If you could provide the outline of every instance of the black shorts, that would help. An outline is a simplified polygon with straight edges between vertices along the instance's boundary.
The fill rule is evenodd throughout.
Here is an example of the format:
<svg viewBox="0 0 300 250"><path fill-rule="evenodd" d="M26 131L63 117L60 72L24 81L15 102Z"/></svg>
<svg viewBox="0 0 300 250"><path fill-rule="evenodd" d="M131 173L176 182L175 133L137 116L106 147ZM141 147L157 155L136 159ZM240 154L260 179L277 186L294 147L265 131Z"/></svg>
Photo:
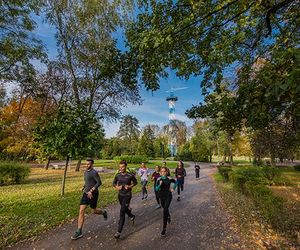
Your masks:
<svg viewBox="0 0 300 250"><path fill-rule="evenodd" d="M99 192L97 191L96 193L94 190L92 199L89 199L86 193L83 193L83 195L80 202L80 205L90 205L91 208L94 209L97 207L97 204Z"/></svg>

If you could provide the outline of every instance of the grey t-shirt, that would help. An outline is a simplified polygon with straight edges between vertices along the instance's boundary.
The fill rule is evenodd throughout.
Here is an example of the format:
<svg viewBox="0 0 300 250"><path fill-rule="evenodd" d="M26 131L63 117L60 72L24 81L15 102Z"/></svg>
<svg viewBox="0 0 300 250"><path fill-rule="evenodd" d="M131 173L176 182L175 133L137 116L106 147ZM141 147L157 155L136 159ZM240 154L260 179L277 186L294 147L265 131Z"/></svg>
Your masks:
<svg viewBox="0 0 300 250"><path fill-rule="evenodd" d="M98 173L95 169L91 168L91 169L85 171L84 174L84 182L85 180L84 191L85 193L89 192L93 187L97 190L102 183L100 177Z"/></svg>

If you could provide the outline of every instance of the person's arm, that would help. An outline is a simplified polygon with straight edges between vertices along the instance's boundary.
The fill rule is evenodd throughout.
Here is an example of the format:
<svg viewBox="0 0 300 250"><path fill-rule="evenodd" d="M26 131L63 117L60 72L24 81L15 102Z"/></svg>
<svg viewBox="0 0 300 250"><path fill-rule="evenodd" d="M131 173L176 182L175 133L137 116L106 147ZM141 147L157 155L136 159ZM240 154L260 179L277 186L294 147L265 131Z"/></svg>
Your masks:
<svg viewBox="0 0 300 250"><path fill-rule="evenodd" d="M174 186L170 189L173 189L173 191L176 190L177 186L177 182L173 179L170 180L173 185Z"/></svg>
<svg viewBox="0 0 300 250"><path fill-rule="evenodd" d="M183 167L183 171L185 177L186 175L186 171Z"/></svg>
<svg viewBox="0 0 300 250"><path fill-rule="evenodd" d="M91 188L92 192L97 189L102 185L102 182L100 177L98 173L98 172L95 171L95 175L93 175L93 177L96 182L96 183L92 189Z"/></svg>
<svg viewBox="0 0 300 250"><path fill-rule="evenodd" d="M159 177L157 180L155 188L156 191L160 191L161 190L161 186L162 182L161 178Z"/></svg>
<svg viewBox="0 0 300 250"><path fill-rule="evenodd" d="M175 172L175 177L178 178L178 169L176 167Z"/></svg>

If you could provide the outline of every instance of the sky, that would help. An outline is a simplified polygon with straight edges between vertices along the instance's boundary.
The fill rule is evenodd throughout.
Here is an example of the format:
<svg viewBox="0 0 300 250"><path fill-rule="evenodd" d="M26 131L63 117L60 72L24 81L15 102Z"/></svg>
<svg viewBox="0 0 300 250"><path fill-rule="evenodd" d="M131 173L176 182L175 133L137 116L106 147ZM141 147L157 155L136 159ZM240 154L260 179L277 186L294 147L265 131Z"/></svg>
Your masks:
<svg viewBox="0 0 300 250"><path fill-rule="evenodd" d="M192 105L196 105L203 100L200 88L201 77L192 77L188 80L180 80L173 71L169 71L169 78L160 80L160 89L154 92L148 91L143 87L141 87L140 93L143 100L142 105L129 105L122 109L122 115L130 114L138 119L140 127L141 128L148 124L156 124L161 127L164 125L168 124L168 105L166 98L169 94L167 91L171 88L177 88L186 87L186 89L179 90L174 93L178 98L175 109L175 113L176 119L183 121L189 126L193 125L193 120L187 118L185 114L186 110L192 107ZM34 18L38 26L35 32L35 36L41 40L45 45L50 59L54 59L57 55L57 47L55 35L56 29L43 21L42 17L36 16ZM109 122L104 121L105 136L108 138L115 136L120 126L119 122ZM122 49L124 37L119 31L117 34L118 43L118 47ZM36 67L42 70L44 66L37 62L35 62Z"/></svg>

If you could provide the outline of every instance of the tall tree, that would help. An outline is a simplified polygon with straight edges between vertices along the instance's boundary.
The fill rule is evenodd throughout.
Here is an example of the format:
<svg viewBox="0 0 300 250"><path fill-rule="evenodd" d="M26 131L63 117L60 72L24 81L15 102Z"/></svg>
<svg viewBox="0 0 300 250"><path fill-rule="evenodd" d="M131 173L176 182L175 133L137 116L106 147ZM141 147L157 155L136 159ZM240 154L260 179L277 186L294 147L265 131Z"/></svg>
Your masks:
<svg viewBox="0 0 300 250"><path fill-rule="evenodd" d="M149 157L153 157L155 156L154 145L155 135L153 130L152 129L151 125L148 125L144 127L139 143L138 148L139 154L148 156Z"/></svg>
<svg viewBox="0 0 300 250"><path fill-rule="evenodd" d="M139 123L138 119L130 115L126 115L121 118L121 120L120 127L118 132L117 135L122 141L122 146L128 148L128 153L133 154L135 154L137 148L140 130L139 132Z"/></svg>
<svg viewBox="0 0 300 250"><path fill-rule="evenodd" d="M88 112L95 111L100 118L111 119L119 118L121 107L125 105L129 102L136 103L140 101L136 78L136 72L131 70L126 62L131 60L127 53L122 53L117 47L117 42L114 35L118 28L122 28L122 25L127 21L131 8L130 1L114 0L112 1L104 0L75 1L70 0L66 1L46 1L46 12L47 20L55 27L57 31L56 35L58 43L59 52L58 57L59 64L63 65L63 68L72 93L72 99L77 106L81 106L86 108Z"/></svg>

